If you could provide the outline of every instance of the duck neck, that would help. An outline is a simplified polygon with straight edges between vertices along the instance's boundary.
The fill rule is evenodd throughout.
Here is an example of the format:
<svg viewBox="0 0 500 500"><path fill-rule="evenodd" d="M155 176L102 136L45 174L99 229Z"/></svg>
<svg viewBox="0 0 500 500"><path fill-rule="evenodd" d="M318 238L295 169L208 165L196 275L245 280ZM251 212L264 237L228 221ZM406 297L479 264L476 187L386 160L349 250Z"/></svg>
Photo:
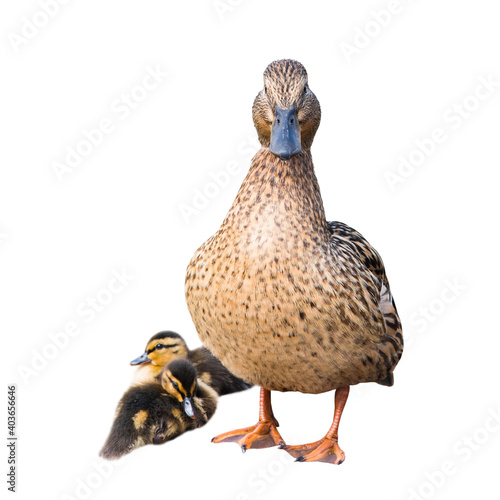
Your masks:
<svg viewBox="0 0 500 500"><path fill-rule="evenodd" d="M233 224L237 218L251 224L260 218L267 219L272 217L279 222L284 219L294 224L299 220L311 227L326 238L328 237L328 226L325 215L320 189L314 171L311 153L309 149L303 151L286 161L281 159L270 152L269 148L263 147L256 154L252 160L250 169L226 218L225 224Z"/></svg>

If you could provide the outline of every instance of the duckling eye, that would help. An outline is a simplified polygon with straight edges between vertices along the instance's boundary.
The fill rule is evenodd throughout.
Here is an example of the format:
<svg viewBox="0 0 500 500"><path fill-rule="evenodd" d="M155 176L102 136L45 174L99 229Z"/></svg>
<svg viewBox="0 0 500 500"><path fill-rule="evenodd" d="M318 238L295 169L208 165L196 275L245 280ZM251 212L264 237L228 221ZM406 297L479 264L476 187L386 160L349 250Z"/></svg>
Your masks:
<svg viewBox="0 0 500 500"><path fill-rule="evenodd" d="M179 386L177 382L173 381L172 380L172 385L173 385L175 389L179 389Z"/></svg>
<svg viewBox="0 0 500 500"><path fill-rule="evenodd" d="M307 85L305 85L303 91L304 94L308 93L307 92Z"/></svg>
<svg viewBox="0 0 500 500"><path fill-rule="evenodd" d="M157 349L161 349L163 346L163 344L159 343L154 347Z"/></svg>
<svg viewBox="0 0 500 500"><path fill-rule="evenodd" d="M267 95L267 87L265 84L264 89L264 90Z"/></svg>

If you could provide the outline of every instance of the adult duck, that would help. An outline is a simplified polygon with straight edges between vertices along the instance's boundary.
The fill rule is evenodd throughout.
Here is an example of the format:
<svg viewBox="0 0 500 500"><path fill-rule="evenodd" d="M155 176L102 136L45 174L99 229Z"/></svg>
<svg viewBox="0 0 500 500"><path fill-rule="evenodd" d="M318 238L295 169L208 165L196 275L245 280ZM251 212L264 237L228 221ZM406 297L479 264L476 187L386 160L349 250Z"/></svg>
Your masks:
<svg viewBox="0 0 500 500"><path fill-rule="evenodd" d="M403 342L401 325L381 258L375 249L356 231L343 223L327 221L310 151L321 116L319 101L309 87L307 73L303 65L294 60L280 60L270 64L264 72L264 86L253 103L253 120L262 146L253 159L248 173L220 229L197 250L187 269L185 290L188 307L202 343L235 375L247 381L261 386L259 420L255 426L229 432L214 438L215 442L236 441L243 450L278 445L301 461L319 461L341 464L346 456L338 444L338 425L351 385L366 382L375 382L389 386L393 384L393 371L402 354ZM271 391L299 391L305 393L321 393L336 389L334 421L323 439L306 445L286 446L277 429L278 425L271 408Z"/></svg>

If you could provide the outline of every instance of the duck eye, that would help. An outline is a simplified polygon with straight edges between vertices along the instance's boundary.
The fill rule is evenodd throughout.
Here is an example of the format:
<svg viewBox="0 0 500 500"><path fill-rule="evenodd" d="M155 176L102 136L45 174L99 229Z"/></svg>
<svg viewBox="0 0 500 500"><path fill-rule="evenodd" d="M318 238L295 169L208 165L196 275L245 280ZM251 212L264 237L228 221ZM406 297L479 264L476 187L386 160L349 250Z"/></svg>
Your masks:
<svg viewBox="0 0 500 500"><path fill-rule="evenodd" d="M154 347L157 349L161 349L163 346L163 344L159 343Z"/></svg>
<svg viewBox="0 0 500 500"><path fill-rule="evenodd" d="M178 389L179 387L178 383L174 381L172 381L172 383L175 389Z"/></svg>
<svg viewBox="0 0 500 500"><path fill-rule="evenodd" d="M304 95L307 91L307 85L305 85L303 91Z"/></svg>
<svg viewBox="0 0 500 500"><path fill-rule="evenodd" d="M267 87L265 84L264 89L264 90L267 95Z"/></svg>

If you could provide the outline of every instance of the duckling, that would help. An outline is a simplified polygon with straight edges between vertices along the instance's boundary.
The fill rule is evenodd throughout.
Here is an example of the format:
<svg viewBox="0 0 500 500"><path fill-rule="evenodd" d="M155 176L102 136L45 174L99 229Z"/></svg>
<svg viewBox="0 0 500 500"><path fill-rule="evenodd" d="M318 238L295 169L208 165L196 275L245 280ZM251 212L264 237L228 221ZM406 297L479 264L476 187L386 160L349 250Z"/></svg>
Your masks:
<svg viewBox="0 0 500 500"><path fill-rule="evenodd" d="M259 421L255 426L226 433L214 438L214 442L237 442L243 450L278 445L300 461L308 462L317 461L339 464L345 460L345 454L338 444L338 427L351 385L373 381L388 386L393 385L393 372L403 352L402 328L381 257L360 233L343 223L327 221L310 151L321 116L320 103L309 86L307 72L303 65L294 60L280 60L270 64L264 72L264 87L253 102L253 118L261 147L252 160L250 169L220 229L197 250L187 269L185 287L187 304L201 341L233 374L261 387ZM287 446L278 431L271 404L272 390L319 394L336 389L333 424L322 439L305 445Z"/></svg>
<svg viewBox="0 0 500 500"><path fill-rule="evenodd" d="M198 378L214 389L220 396L248 389L252 386L230 373L215 356L213 356L207 348L201 347L193 350L189 350L185 341L179 334L171 331L162 331L151 337L146 345L145 352L129 363L133 365L140 365L133 380L135 384L152 382L156 380L164 366L176 359L188 359L195 367L198 373Z"/></svg>
<svg viewBox="0 0 500 500"><path fill-rule="evenodd" d="M185 359L178 359L169 363L161 373L160 378L163 389L169 394L177 399L182 405L184 412L192 421L186 421L186 426L191 423L194 428L203 426L212 416L215 412L217 406L218 394L214 389L197 377L197 372L195 366L189 361Z"/></svg>
<svg viewBox="0 0 500 500"><path fill-rule="evenodd" d="M162 444L177 437L187 431L203 426L212 416L216 410L218 396L216 392L197 378L195 367L188 360L174 360L160 372L159 383L149 383L133 386L122 396L117 408L114 423L107 439L99 454L106 459L116 459L143 445L150 444Z"/></svg>

